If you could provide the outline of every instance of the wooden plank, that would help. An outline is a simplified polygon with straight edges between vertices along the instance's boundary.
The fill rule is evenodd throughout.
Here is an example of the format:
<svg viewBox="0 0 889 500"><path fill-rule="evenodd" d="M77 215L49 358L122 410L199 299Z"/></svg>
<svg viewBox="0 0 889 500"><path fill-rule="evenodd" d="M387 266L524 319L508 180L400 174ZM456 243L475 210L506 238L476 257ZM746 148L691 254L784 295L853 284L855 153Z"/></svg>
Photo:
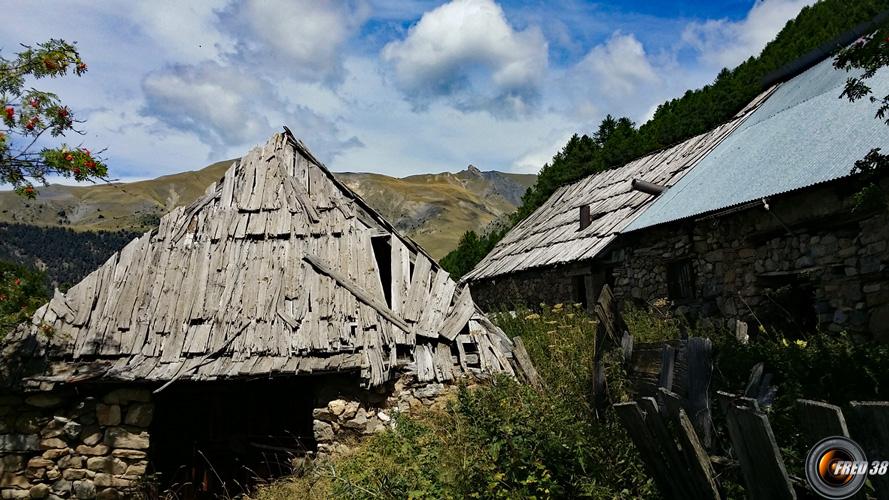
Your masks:
<svg viewBox="0 0 889 500"><path fill-rule="evenodd" d="M466 326L476 309L475 305L472 299L469 286L465 285L460 291L454 304L450 312L441 325L439 329L439 335L449 341L453 341L456 337ZM393 304L397 303L393 299Z"/></svg>
<svg viewBox="0 0 889 500"><path fill-rule="evenodd" d="M322 259L316 256L307 253L302 258L314 267L319 272L331 278L348 290L359 300L374 309L385 318L406 332L410 331L410 327L390 310L386 304L379 301L375 296L341 273L333 269L331 265Z"/></svg>
<svg viewBox="0 0 889 500"><path fill-rule="evenodd" d="M530 385L539 391L543 391L545 387L544 382L536 370L526 349L522 338L517 336L512 339L514 344L513 355L516 362Z"/></svg>
<svg viewBox="0 0 889 500"><path fill-rule="evenodd" d="M712 361L711 357L712 345L711 340L701 337L693 337L688 340L686 352L688 371L687 397L688 401L688 413L704 446L708 448L712 445L712 424L709 397L709 389L712 372Z"/></svg>
<svg viewBox="0 0 889 500"><path fill-rule="evenodd" d="M661 495L665 498L684 498L680 491L676 490L670 470L666 465L666 461L656 444L657 439L645 422L646 417L638 403L633 402L615 404L613 407L624 428L634 443L644 464L655 480Z"/></svg>
<svg viewBox="0 0 889 500"><path fill-rule="evenodd" d="M849 433L842 410L837 406L822 402L803 399L798 399L796 403L803 436L804 436L806 448L809 449L822 439L833 436L840 436L849 437Z"/></svg>
<svg viewBox="0 0 889 500"><path fill-rule="evenodd" d="M851 437L862 446L866 457L870 460L889 460L889 401L872 401L868 402L852 401L849 406L850 427ZM874 493L877 499L882 500L889 499L889 474L867 476L874 488Z"/></svg>
<svg viewBox="0 0 889 500"><path fill-rule="evenodd" d="M665 409L664 413L672 423L683 459L684 467L688 472L696 498L716 500L720 498L709 457L698 437L690 420L681 405L679 395L661 387L660 393Z"/></svg>
<svg viewBox="0 0 889 500"><path fill-rule="evenodd" d="M668 390L672 390L674 373L675 351L672 346L665 344L662 349L661 364L658 385L660 387Z"/></svg>
<svg viewBox="0 0 889 500"><path fill-rule="evenodd" d="M393 313L401 315L404 301L408 293L411 278L410 273L410 254L408 249L397 235L393 234L390 237L391 259L390 266L391 278L390 293Z"/></svg>
<svg viewBox="0 0 889 500"><path fill-rule="evenodd" d="M748 497L755 500L764 499L795 499L796 497L767 417L751 405L747 405L742 401L736 400L729 403L726 418L728 432L741 467Z"/></svg>
<svg viewBox="0 0 889 500"><path fill-rule="evenodd" d="M408 296L404 305L402 315L406 321L417 322L421 312L429 293L428 288L428 283L432 265L431 261L424 256L418 254L415 264Z"/></svg>

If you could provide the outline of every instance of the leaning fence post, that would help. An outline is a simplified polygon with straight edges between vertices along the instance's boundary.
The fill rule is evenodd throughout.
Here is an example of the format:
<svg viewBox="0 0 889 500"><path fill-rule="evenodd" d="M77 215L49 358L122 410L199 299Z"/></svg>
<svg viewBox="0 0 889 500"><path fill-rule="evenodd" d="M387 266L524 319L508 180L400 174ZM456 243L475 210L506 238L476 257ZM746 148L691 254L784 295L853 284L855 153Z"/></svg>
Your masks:
<svg viewBox="0 0 889 500"><path fill-rule="evenodd" d="M657 445L657 439L645 422L646 416L637 402L616 403L613 407L624 428L635 445L644 464L653 477L662 495L666 498L683 498L682 492L677 489L674 483L675 477L668 467L667 462Z"/></svg>
<svg viewBox="0 0 889 500"><path fill-rule="evenodd" d="M735 452L739 460L748 495L752 500L767 499L796 499L795 494L767 417L755 407L755 402L740 398L727 403L726 419L728 432Z"/></svg>

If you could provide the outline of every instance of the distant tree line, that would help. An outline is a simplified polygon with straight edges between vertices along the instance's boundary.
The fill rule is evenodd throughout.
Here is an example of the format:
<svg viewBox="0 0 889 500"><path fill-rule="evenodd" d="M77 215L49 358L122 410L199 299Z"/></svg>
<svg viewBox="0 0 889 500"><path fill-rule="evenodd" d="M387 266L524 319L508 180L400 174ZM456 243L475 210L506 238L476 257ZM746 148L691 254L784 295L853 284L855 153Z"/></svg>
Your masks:
<svg viewBox="0 0 889 500"><path fill-rule="evenodd" d="M0 223L0 260L30 269L40 269L44 271L46 287L56 286L65 290L99 267L103 263L115 252L140 234L128 231L84 231L78 232L69 228L53 227L41 227L23 224L14 224Z"/></svg>
<svg viewBox="0 0 889 500"><path fill-rule="evenodd" d="M494 246L510 228L533 213L560 187L595 173L620 166L634 159L675 144L707 131L730 119L762 91L765 77L860 24L871 20L889 8L889 0L823 0L813 5L803 8L796 18L788 22L775 39L766 46L758 57L752 57L733 69L722 69L713 83L696 90L689 90L683 96L661 104L650 121L638 127L629 119L607 116L593 134L575 134L562 149L540 170L536 183L522 196L522 204L511 217L506 226L481 237L471 232L464 235L456 249L442 259L441 265L457 278L473 268Z"/></svg>

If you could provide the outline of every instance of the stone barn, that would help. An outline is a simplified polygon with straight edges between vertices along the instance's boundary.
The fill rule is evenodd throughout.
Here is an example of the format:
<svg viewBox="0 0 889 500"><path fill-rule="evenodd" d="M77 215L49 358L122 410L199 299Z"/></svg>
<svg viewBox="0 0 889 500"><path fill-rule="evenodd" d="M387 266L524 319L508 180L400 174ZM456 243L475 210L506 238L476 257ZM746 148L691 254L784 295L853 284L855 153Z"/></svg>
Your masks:
<svg viewBox="0 0 889 500"><path fill-rule="evenodd" d="M789 334L808 333L816 328L854 333L889 341L889 218L885 207L856 206L856 194L864 184L851 173L853 166L873 148L889 149L889 127L874 115L877 106L864 99L852 104L839 96L849 74L834 68L830 58L777 87L768 99L705 158L626 227L613 253L615 296L649 301L656 297L667 297L685 314L733 328L736 320L755 325L760 322ZM881 71L867 82L875 89L889 89L889 71Z"/></svg>
<svg viewBox="0 0 889 500"><path fill-rule="evenodd" d="M360 436L386 428L396 413L431 404L457 380L501 373L514 375L512 342L477 309L467 286L459 286L419 246L399 234L382 217L342 184L287 130L240 159L200 199L163 217L158 228L136 239L65 294L59 292L22 327L4 341L0 401L0 492L3 498L120 498L145 490L170 488L183 498L237 492L252 480L288 473L291 460L308 454L333 452Z"/></svg>
<svg viewBox="0 0 889 500"><path fill-rule="evenodd" d="M834 69L828 58L766 91L727 124L681 144L561 188L529 218L516 226L466 278L476 298L485 308L510 307L515 303L568 302L591 304L602 283L610 283L618 300L649 303L666 298L685 316L741 331L760 322L792 334L819 328L889 339L889 218L884 207L874 210L855 206L855 194L863 185L850 171L872 148L889 148L889 128L874 116L877 107L866 99L853 103L839 97L849 73ZM875 89L889 89L889 72L881 71L867 83Z"/></svg>
<svg viewBox="0 0 889 500"><path fill-rule="evenodd" d="M514 227L476 267L462 279L471 286L476 299L483 308L510 308L516 305L536 306L542 303L579 303L591 309L602 285L608 283L613 284L612 273L613 263L605 256L623 229L650 205L658 193L671 186L738 127L768 95L767 91L722 126L676 145L635 160L621 167L596 174L560 188L534 213Z"/></svg>

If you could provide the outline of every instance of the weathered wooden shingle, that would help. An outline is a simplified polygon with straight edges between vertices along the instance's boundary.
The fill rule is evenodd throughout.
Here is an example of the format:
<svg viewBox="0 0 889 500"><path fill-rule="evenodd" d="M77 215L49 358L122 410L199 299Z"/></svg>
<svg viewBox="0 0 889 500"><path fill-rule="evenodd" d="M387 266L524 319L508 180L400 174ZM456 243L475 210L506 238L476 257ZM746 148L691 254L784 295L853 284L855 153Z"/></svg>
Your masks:
<svg viewBox="0 0 889 500"><path fill-rule="evenodd" d="M400 234L365 202L338 181L300 142L287 134L276 134L263 147L255 148L234 164L200 199L161 218L159 228L136 239L65 294L57 292L50 303L37 311L31 325L10 336L11 343L36 338L46 345L48 356L64 367L66 360L84 364L107 362L111 368L95 372L112 379L165 382L184 379L205 380L262 374L360 370L368 386L388 382L398 361L395 352L415 352L422 379L446 381L463 371L510 372L511 345L492 324L477 321L475 306L465 288L455 295L456 284L420 247ZM472 336L484 358L483 370L462 363L453 342L460 333ZM45 335L46 331L65 332L65 339ZM385 238L387 245L372 245L373 238ZM390 270L383 276L380 261ZM387 255L374 255L384 247Z"/></svg>

